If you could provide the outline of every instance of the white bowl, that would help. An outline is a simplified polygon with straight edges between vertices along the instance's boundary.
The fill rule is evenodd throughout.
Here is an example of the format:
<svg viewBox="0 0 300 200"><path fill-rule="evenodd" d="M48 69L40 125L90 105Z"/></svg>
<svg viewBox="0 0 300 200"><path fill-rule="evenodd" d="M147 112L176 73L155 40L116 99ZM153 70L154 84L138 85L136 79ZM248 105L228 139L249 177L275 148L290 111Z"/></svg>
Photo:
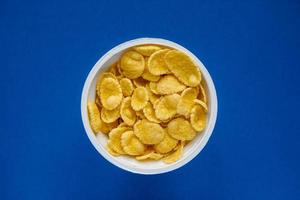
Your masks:
<svg viewBox="0 0 300 200"><path fill-rule="evenodd" d="M199 154L206 144L212 133L215 125L217 114L217 98L214 84L209 73L200 60L188 50L180 45L164 39L154 38L140 38L138 39L130 40L115 47L102 56L92 69L86 79L82 93L81 106L81 111L83 123L88 137L93 145L102 156L107 160L118 167L131 172L141 174L158 174L168 172L176 169L186 164ZM114 157L109 154L105 148L107 142L107 138L105 134L99 134L95 135L90 127L87 110L87 103L89 99L94 100L95 98L95 91L96 81L100 73L106 71L109 66L117 61L125 50L133 46L134 46L143 44L156 44L170 47L184 52L192 58L199 67L202 73L202 78L204 81L206 88L209 105L208 104L209 110L207 117L207 127L190 142L184 149L182 157L176 162L171 164L166 164L161 161L152 161L140 162L132 158L125 156Z"/></svg>

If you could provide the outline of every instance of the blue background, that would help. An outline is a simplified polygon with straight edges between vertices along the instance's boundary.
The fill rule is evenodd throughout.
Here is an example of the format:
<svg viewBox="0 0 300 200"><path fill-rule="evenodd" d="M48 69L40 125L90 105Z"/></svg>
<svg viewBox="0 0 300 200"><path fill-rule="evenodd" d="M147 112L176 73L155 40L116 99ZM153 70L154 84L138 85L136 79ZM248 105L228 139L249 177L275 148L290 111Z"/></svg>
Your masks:
<svg viewBox="0 0 300 200"><path fill-rule="evenodd" d="M37 199L180 199L300 199L300 165L299 161L300 133L299 125L300 21L300 1L295 0L277 1L272 0L236 1L207 0L201 1L130 1L126 2L92 0L88 1L55 0L51 1L28 1L0 0L0 7L0 196L0 200L13 199L31 200ZM119 43L139 37L160 37L174 41L188 48L202 60L214 79L219 99L219 113L215 130L207 146L198 157L185 166L171 173L152 176L143 176L130 173L113 166L100 156L91 144L86 135L81 121L80 108L81 91L88 73L97 60L107 51Z"/></svg>

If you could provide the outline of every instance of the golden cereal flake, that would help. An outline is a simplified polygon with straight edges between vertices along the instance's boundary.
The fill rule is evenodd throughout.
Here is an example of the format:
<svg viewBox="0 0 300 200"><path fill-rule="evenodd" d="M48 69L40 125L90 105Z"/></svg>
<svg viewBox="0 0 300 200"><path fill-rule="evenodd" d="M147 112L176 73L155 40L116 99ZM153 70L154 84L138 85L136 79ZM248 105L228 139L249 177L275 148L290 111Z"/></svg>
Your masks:
<svg viewBox="0 0 300 200"><path fill-rule="evenodd" d="M177 113L182 115L188 118L191 110L194 104L194 98L195 100L198 94L198 89L196 88L186 88L181 94L181 96L177 106Z"/></svg>
<svg viewBox="0 0 300 200"><path fill-rule="evenodd" d="M146 146L134 135L133 131L129 131L131 130L124 132L121 137L121 144L123 148L124 152L125 152L129 155L141 155L145 152L146 148Z"/></svg>
<svg viewBox="0 0 300 200"><path fill-rule="evenodd" d="M185 85L178 81L178 79L172 75L166 75L160 79L157 84L157 92L160 94L166 95L167 94L171 94L183 91L186 87Z"/></svg>
<svg viewBox="0 0 300 200"><path fill-rule="evenodd" d="M159 123L160 123L160 120L156 118L155 111L152 104L149 101L146 106L143 109L144 116L150 121L152 122Z"/></svg>
<svg viewBox="0 0 300 200"><path fill-rule="evenodd" d="M184 53L177 50L172 50L168 52L167 52L164 58L166 65L167 65L169 70L182 82L186 85L192 87L194 87L200 84L201 80L201 73L199 69L189 56L188 56Z"/></svg>
<svg viewBox="0 0 300 200"><path fill-rule="evenodd" d="M166 132L164 139L159 143L155 145L154 146L155 151L159 153L166 154L164 153L168 153L173 150L176 146L178 142L178 140L173 138L167 133Z"/></svg>
<svg viewBox="0 0 300 200"><path fill-rule="evenodd" d="M208 111L208 107L207 107L206 103L201 100L197 99L194 99L194 103L200 105L204 110L206 113Z"/></svg>
<svg viewBox="0 0 300 200"><path fill-rule="evenodd" d="M166 163L168 164L173 163L177 161L181 158L183 152L183 148L184 146L182 141L179 145L179 146L176 151L175 151L169 155L163 158L162 160Z"/></svg>
<svg viewBox="0 0 300 200"><path fill-rule="evenodd" d="M123 73L120 66L120 61L118 61L117 64L117 69L119 74L123 76Z"/></svg>
<svg viewBox="0 0 300 200"><path fill-rule="evenodd" d="M116 79L110 78L105 78L101 81L100 88L100 95L101 102L103 106L104 107L109 110L112 110L116 108L121 102L123 96L122 93L121 87L119 83Z"/></svg>
<svg viewBox="0 0 300 200"><path fill-rule="evenodd" d="M148 66L148 58L145 58L145 67L143 75L142 73L142 78L146 80L155 82L159 80L160 76L151 74L149 71Z"/></svg>
<svg viewBox="0 0 300 200"><path fill-rule="evenodd" d="M110 131L118 126L118 121L115 121L111 123L104 123L104 122L102 123L101 132L105 134L108 134Z"/></svg>
<svg viewBox="0 0 300 200"><path fill-rule="evenodd" d="M121 135L126 131L130 130L129 128L125 127L119 127L112 129L109 134L109 136L108 145L111 149L120 154L125 154L125 152L123 150L121 143Z"/></svg>
<svg viewBox="0 0 300 200"><path fill-rule="evenodd" d="M206 115L203 107L197 104L195 104L192 109L190 119L191 124L194 129L195 130L199 132L200 131L204 130L204 129L206 126Z"/></svg>
<svg viewBox="0 0 300 200"><path fill-rule="evenodd" d="M186 119L182 118L176 118L169 122L167 129L168 133L174 138L178 140L183 140L183 141L187 140L191 140L195 137L196 133L195 131L192 127L190 123Z"/></svg>
<svg viewBox="0 0 300 200"><path fill-rule="evenodd" d="M130 126L133 126L136 120L136 112L132 109L131 104L131 97L127 97L123 99L121 106L120 115L121 113L121 118L123 119L124 123L125 123Z"/></svg>
<svg viewBox="0 0 300 200"><path fill-rule="evenodd" d="M149 87L152 93L157 94L155 95L159 95L158 91L157 90L157 83L155 82L149 82Z"/></svg>
<svg viewBox="0 0 300 200"><path fill-rule="evenodd" d="M203 85L201 83L200 85L199 88L200 86L200 91L198 97L198 99L202 100L203 102L207 104L208 102L207 101L207 97L206 92Z"/></svg>
<svg viewBox="0 0 300 200"><path fill-rule="evenodd" d="M119 127L129 127L125 122L121 122L118 126Z"/></svg>
<svg viewBox="0 0 300 200"><path fill-rule="evenodd" d="M162 158L163 156L162 154L156 153L152 150L148 151L143 155L135 157L137 161L138 160L140 161L150 159L154 160L158 160Z"/></svg>
<svg viewBox="0 0 300 200"><path fill-rule="evenodd" d="M96 84L96 90L97 96L101 97L100 96L100 89L101 83L103 80L103 79L107 78L111 78L117 80L117 78L113 73L109 72L105 72L101 74L100 74Z"/></svg>
<svg viewBox="0 0 300 200"><path fill-rule="evenodd" d="M123 75L131 79L134 79L140 77L144 71L145 65L145 61L143 56L137 52L135 51L128 51L122 55L120 63L120 68L122 71Z"/></svg>
<svg viewBox="0 0 300 200"><path fill-rule="evenodd" d="M131 95L134 89L133 85L130 79L126 78L122 78L119 82L122 90L123 95L126 97Z"/></svg>
<svg viewBox="0 0 300 200"><path fill-rule="evenodd" d="M148 62L148 69L150 73L154 75L159 75L166 74L170 71L169 70L164 58L166 54L171 50L168 49L165 49L157 51L150 56Z"/></svg>
<svg viewBox="0 0 300 200"><path fill-rule="evenodd" d="M154 105L155 101L159 99L160 98L159 95L153 93L150 88L149 84L147 84L146 87L148 94L150 102Z"/></svg>
<svg viewBox="0 0 300 200"><path fill-rule="evenodd" d="M99 111L100 109L101 108L103 107L100 99L97 94L96 97L95 102L98 107Z"/></svg>
<svg viewBox="0 0 300 200"><path fill-rule="evenodd" d="M146 105L148 101L149 100L148 93L145 87L138 87L134 90L131 100L131 104L132 108L136 111L142 110Z"/></svg>
<svg viewBox="0 0 300 200"><path fill-rule="evenodd" d="M151 122L145 119L142 120L137 122L134 126L134 134L145 144L156 144L160 143L163 139L165 134L165 131L159 124Z"/></svg>
<svg viewBox="0 0 300 200"><path fill-rule="evenodd" d="M111 147L107 145L106 148L106 149L109 153L110 154L113 156L118 156L122 155L114 151Z"/></svg>
<svg viewBox="0 0 300 200"><path fill-rule="evenodd" d="M140 45L142 46L137 46L133 48L136 51L144 56L150 56L155 52L162 49L160 48L162 47L160 47L156 45Z"/></svg>
<svg viewBox="0 0 300 200"><path fill-rule="evenodd" d="M118 107L112 110L108 110L105 108L104 107L101 111L101 118L103 122L107 123L111 123L117 120L120 116L120 104Z"/></svg>
<svg viewBox="0 0 300 200"><path fill-rule="evenodd" d="M165 121L171 118L176 115L177 110L177 106L180 100L180 95L176 94L170 94L172 95L167 95L163 97L157 102L156 102L154 106L155 108L155 113L156 117L160 120Z"/></svg>
<svg viewBox="0 0 300 200"><path fill-rule="evenodd" d="M91 127L95 134L96 133L97 133L101 131L102 125L103 123L100 117L100 112L97 106L94 102L89 101L87 105L89 119Z"/></svg>

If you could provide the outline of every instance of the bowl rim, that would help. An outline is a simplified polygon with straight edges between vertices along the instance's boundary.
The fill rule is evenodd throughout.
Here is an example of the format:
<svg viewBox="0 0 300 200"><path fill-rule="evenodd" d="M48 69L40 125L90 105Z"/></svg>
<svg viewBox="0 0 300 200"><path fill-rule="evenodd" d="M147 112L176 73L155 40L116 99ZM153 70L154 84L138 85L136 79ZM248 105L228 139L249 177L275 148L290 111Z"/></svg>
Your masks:
<svg viewBox="0 0 300 200"><path fill-rule="evenodd" d="M120 44L114 47L106 53L98 60L89 73L85 81L84 86L82 91L81 102L81 116L85 131L89 139L98 152L108 161L112 164L122 169L133 173L140 174L149 175L156 174L160 174L172 171L177 169L183 166L189 162L199 154L205 146L213 132L217 117L218 107L218 103L217 96L214 84L212 79L209 73L201 61L194 54L184 47L176 43L169 40L158 38L138 38L136 39L130 40ZM142 45L144 44L154 44L168 46L182 51L188 54L198 65L206 82L207 88L209 91L210 99L210 119L207 123L207 127L203 133L202 132L203 136L199 142L194 149L194 151L189 152L189 154L182 158L177 162L165 166L165 167L158 169L143 169L138 167L125 165L117 159L109 155L105 148L101 145L99 143L96 136L91 129L89 124L88 115L86 107L87 106L89 90L93 79L102 66L106 62L114 55L120 52L133 46Z"/></svg>

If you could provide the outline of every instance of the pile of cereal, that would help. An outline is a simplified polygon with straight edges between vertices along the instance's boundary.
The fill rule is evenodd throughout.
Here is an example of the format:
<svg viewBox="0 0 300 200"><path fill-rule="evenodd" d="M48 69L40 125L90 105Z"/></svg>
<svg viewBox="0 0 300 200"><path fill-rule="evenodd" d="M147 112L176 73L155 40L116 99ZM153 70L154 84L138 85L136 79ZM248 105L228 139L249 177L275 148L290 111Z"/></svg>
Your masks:
<svg viewBox="0 0 300 200"><path fill-rule="evenodd" d="M205 90L201 81L201 72L189 56L180 51L161 46L151 44L133 47L122 55L119 61L110 67L108 71L101 74L98 79L96 87L96 100L88 102L88 109L90 124L92 129L96 134L101 133L108 135L107 150L113 156L127 155L132 156L139 161L148 159L157 160L161 159L166 163L172 163L177 161L181 157L184 145L195 137L197 133L201 132L206 126L207 101Z"/></svg>

